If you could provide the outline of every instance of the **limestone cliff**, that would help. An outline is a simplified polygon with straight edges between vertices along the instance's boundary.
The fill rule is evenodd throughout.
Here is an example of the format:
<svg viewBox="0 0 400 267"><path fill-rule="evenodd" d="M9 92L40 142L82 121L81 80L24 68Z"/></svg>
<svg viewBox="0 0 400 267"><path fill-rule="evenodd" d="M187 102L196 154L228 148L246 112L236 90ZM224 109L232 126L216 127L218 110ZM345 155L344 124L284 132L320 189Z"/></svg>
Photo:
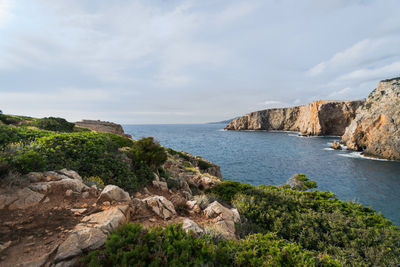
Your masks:
<svg viewBox="0 0 400 267"><path fill-rule="evenodd" d="M83 120L79 122L74 123L76 124L75 125L95 131L100 132L117 134L122 136L131 137L130 135L124 133L124 131L121 125L115 123L97 120Z"/></svg>
<svg viewBox="0 0 400 267"><path fill-rule="evenodd" d="M342 138L342 142L350 149L362 151L367 155L394 160L400 160L400 77L392 79L381 81L378 86L368 97L365 103L358 108L355 118L346 130Z"/></svg>
<svg viewBox="0 0 400 267"><path fill-rule="evenodd" d="M270 109L253 112L237 119L233 120L225 129L230 130L270 130L297 131L309 135L343 135L345 129L355 117L355 111L364 101L316 101L307 105L285 108Z"/></svg>

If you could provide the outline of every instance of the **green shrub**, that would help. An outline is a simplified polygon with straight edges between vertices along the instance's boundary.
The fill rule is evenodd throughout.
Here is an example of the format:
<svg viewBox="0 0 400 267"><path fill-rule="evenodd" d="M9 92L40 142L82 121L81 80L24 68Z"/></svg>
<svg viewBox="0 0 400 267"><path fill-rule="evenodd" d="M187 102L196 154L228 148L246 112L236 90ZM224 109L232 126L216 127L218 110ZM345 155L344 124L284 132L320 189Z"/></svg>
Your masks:
<svg viewBox="0 0 400 267"><path fill-rule="evenodd" d="M251 194L251 192L255 190L255 187L245 183L241 183L236 181L222 181L224 182L218 184L212 188L206 189L205 192L209 194L213 194L217 196L225 202L227 203L231 203L232 199L234 198L236 194L241 193L247 193Z"/></svg>
<svg viewBox="0 0 400 267"><path fill-rule="evenodd" d="M249 185L244 185L240 192L236 183L228 182L223 182L209 192L226 200L235 195L231 202L239 211L244 222L238 229L242 236L257 232L265 233L274 232L278 237L298 244L308 250L330 255L341 261L342 265L381 266L395 266L400 264L400 232L392 223L370 208L359 204L341 201L335 198L333 193L316 191L301 191L271 186L261 186L248 189Z"/></svg>
<svg viewBox="0 0 400 267"><path fill-rule="evenodd" d="M166 150L170 155L174 156L176 155L181 158L187 161L190 161L190 157L183 152L179 151L169 148L166 149Z"/></svg>
<svg viewBox="0 0 400 267"><path fill-rule="evenodd" d="M201 159L198 159L198 165L199 169L205 171L203 170L207 170L209 168L213 167L213 165L206 161Z"/></svg>
<svg viewBox="0 0 400 267"><path fill-rule="evenodd" d="M27 173L33 171L44 171L46 168L46 160L44 156L36 151L32 150L27 150L25 151L20 151L18 152L11 158L10 165L15 169L22 173Z"/></svg>
<svg viewBox="0 0 400 267"><path fill-rule="evenodd" d="M229 241L221 240L215 243L209 235L198 236L184 231L180 225L170 225L165 228L154 228L146 231L142 226L128 223L128 224L113 232L108 238L104 249L88 255L86 262L91 266L318 266L338 266L337 262L326 256L317 257L313 252L306 251L295 244L282 240L271 234L250 236L243 241Z"/></svg>
<svg viewBox="0 0 400 267"><path fill-rule="evenodd" d="M74 123L71 123L62 118L50 117L45 117L47 118L38 119L34 122L32 124L37 127L44 130L54 131L61 132L73 132L74 130Z"/></svg>
<svg viewBox="0 0 400 267"><path fill-rule="evenodd" d="M155 141L153 137L145 137L135 142L131 149L128 152L128 157L132 159L133 163L137 166L138 164L142 165L144 164L150 167L151 169L156 170L167 160L167 154L164 148L159 145L159 143Z"/></svg>
<svg viewBox="0 0 400 267"><path fill-rule="evenodd" d="M24 143L28 143L44 136L49 136L54 134L53 132L30 129L26 127L19 127L3 125L0 125L0 149L11 143L20 142Z"/></svg>

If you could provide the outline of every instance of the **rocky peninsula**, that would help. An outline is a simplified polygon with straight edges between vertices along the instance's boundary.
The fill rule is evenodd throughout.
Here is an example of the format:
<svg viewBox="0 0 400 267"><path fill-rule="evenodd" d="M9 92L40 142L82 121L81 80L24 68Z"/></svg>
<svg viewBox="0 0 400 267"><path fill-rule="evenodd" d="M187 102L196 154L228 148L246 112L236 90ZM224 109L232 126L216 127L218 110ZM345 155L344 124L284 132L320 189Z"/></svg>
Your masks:
<svg viewBox="0 0 400 267"><path fill-rule="evenodd" d="M355 117L355 112L359 106L363 104L363 100L355 101L316 101L307 105L285 108L281 108L269 109L253 112L236 119L227 125L225 129L230 130L262 130L295 131L300 132L305 135L335 135L340 136L344 133L346 128Z"/></svg>
<svg viewBox="0 0 400 267"><path fill-rule="evenodd" d="M75 125L80 127L89 129L94 131L106 133L110 133L128 137L132 137L131 136L124 133L123 127L119 124L118 124L111 122L96 120L81 120L83 121L75 122Z"/></svg>
<svg viewBox="0 0 400 267"><path fill-rule="evenodd" d="M341 141L344 144L350 149L359 151L363 151L364 155L394 160L400 160L400 77L379 82L375 90L371 92L366 101L357 109L355 118L346 130Z"/></svg>

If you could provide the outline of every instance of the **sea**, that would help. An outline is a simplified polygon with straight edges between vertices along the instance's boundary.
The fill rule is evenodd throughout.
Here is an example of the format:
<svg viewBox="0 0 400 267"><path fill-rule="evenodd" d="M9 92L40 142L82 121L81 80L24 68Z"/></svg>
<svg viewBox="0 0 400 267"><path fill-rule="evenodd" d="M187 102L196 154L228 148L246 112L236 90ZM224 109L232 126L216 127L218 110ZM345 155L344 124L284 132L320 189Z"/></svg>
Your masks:
<svg viewBox="0 0 400 267"><path fill-rule="evenodd" d="M395 225L400 226L400 162L368 158L364 157L358 152L343 150L334 150L329 147L333 142L341 137L301 137L295 132L247 131L224 131L225 124L164 124L162 125L123 125L125 132L132 135L134 139L150 136L155 137L163 146L200 156L219 165L224 179L244 182L254 185L284 185L290 177L297 173L304 173L312 180L317 182L318 190L331 191L341 200L357 202L373 208L392 221Z"/></svg>

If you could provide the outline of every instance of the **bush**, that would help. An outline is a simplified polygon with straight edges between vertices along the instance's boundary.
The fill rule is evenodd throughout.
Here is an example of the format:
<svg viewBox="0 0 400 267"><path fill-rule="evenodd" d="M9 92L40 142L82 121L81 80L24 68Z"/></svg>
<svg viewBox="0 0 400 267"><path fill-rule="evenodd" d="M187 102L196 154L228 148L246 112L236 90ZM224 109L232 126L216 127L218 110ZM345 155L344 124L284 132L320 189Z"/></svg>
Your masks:
<svg viewBox="0 0 400 267"><path fill-rule="evenodd" d="M131 149L128 152L128 157L131 158L135 165L142 165L144 164L150 167L151 169L156 170L167 160L167 154L164 148L160 146L158 142L155 141L153 137L145 137L135 142Z"/></svg>
<svg viewBox="0 0 400 267"><path fill-rule="evenodd" d="M41 129L45 130L61 132L73 132L74 130L74 123L71 123L62 118L51 117L47 117L47 118L38 119L32 124L35 126Z"/></svg>
<svg viewBox="0 0 400 267"><path fill-rule="evenodd" d="M47 131L42 131L38 130L30 129L26 127L19 127L3 125L0 125L0 149L11 143L19 142L24 143L30 143L30 142L42 137L47 136L53 135L54 133Z"/></svg>
<svg viewBox="0 0 400 267"><path fill-rule="evenodd" d="M212 188L206 189L205 192L209 194L213 194L217 196L225 202L227 203L231 203L236 194L241 193L246 193L251 194L251 192L255 190L255 187L245 183L241 183L236 181L222 181L224 182L218 184Z"/></svg>
<svg viewBox="0 0 400 267"><path fill-rule="evenodd" d="M308 250L330 255L341 261L342 265L356 265L369 266L373 265L384 266L397 266L400 262L400 232L392 223L369 207L336 199L332 193L316 191L301 191L271 186L262 186L250 188L244 183L243 188L235 183L229 182L223 182L209 192L227 200L235 195L231 203L237 207L245 224L240 227L239 232L244 236L256 232L266 233L275 232L278 237L298 244Z"/></svg>
<svg viewBox="0 0 400 267"><path fill-rule="evenodd" d="M295 244L282 240L271 234L250 236L246 239L241 241L229 241L221 240L215 243L209 235L197 236L191 233L187 234L179 225L170 225L165 228L154 228L146 231L142 226L129 223L123 227L113 232L106 241L105 249L89 254L85 261L91 266L317 266L338 266L337 262L326 256L317 257L313 252L306 251Z"/></svg>
<svg viewBox="0 0 400 267"><path fill-rule="evenodd" d="M83 179L83 183L90 187L94 185L98 188L102 189L106 186L105 185L102 179L98 176L93 176L89 177L84 177Z"/></svg>
<svg viewBox="0 0 400 267"><path fill-rule="evenodd" d="M203 170L207 170L209 168L213 167L213 165L206 161L202 159L198 159L198 163L199 169L205 171Z"/></svg>

